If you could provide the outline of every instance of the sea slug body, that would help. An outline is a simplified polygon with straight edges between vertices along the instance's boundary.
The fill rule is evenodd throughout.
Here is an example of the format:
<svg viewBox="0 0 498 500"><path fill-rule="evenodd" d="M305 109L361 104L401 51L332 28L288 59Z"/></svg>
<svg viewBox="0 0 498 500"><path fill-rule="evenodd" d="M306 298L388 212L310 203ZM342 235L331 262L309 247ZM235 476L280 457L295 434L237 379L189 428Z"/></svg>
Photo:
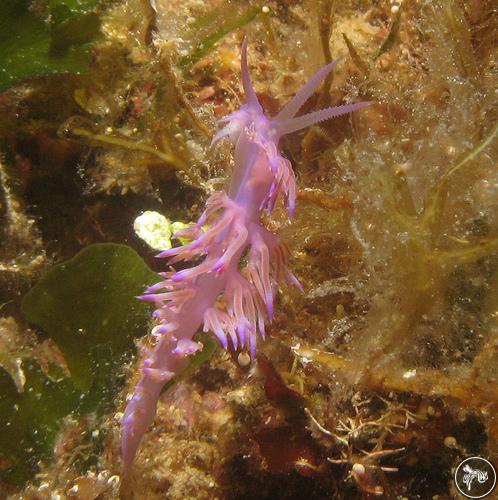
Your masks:
<svg viewBox="0 0 498 500"><path fill-rule="evenodd" d="M274 295L279 281L300 287L297 280L288 268L289 251L280 238L261 225L260 218L263 211L271 213L279 196L283 198L292 217L295 204L295 178L291 163L279 153L279 141L282 136L336 116L351 112L370 103L366 102L332 107L296 117L298 111L337 62L322 67L274 118L266 117L251 84L247 62L247 44L244 40L241 59L242 79L246 102L238 110L223 119L225 126L213 139L213 143L227 137L235 146L235 165L227 192L215 192L207 201L205 211L196 223L178 232L175 236L190 239L190 243L162 252L159 257L168 258L170 263L200 261L197 265L181 271L161 273L162 280L147 289L141 300L155 302L153 335L158 339L154 351L143 353L140 379L127 405L122 421L122 451L125 469L130 467L144 433L154 420L158 398L165 383L185 367L189 356L203 347L192 339L199 329L212 332L226 349L230 342L235 350L247 350L253 359L256 354L257 336L265 337L265 322L272 320ZM241 264L241 257L247 253L247 265Z"/></svg>

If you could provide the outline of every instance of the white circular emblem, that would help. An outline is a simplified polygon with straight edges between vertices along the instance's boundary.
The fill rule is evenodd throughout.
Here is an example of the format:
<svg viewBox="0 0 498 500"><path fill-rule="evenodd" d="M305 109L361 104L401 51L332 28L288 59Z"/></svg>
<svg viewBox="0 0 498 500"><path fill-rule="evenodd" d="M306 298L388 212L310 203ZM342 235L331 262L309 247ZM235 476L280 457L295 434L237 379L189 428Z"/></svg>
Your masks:
<svg viewBox="0 0 498 500"><path fill-rule="evenodd" d="M497 475L494 466L487 460L481 457L475 456L464 459L459 465L455 472L454 478L455 484L459 492L466 497L474 499L484 498L492 492L496 485Z"/></svg>

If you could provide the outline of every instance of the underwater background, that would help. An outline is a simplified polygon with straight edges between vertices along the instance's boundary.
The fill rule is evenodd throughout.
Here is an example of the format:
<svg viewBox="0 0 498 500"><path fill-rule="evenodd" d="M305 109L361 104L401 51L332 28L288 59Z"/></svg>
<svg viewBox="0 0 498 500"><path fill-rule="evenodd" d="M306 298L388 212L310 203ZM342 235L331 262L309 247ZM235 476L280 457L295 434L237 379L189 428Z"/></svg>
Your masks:
<svg viewBox="0 0 498 500"><path fill-rule="evenodd" d="M272 0L1 0L0 17L0 497L8 499L265 499L458 498L452 475L462 459L476 454L498 465L498 304L497 27L496 3L489 0ZM338 58L342 59L300 111L304 113L345 103L372 101L372 105L282 138L281 152L292 164L297 181L296 210L292 220L281 204L262 222L283 239L292 254L290 266L304 290L282 287L275 297L275 315L252 363L247 353L222 349L212 333L198 333L203 347L162 394L155 421L145 436L132 468L123 476L120 442L122 413L140 375L138 352L154 345L150 305L136 299L168 266L154 255L184 242L172 235L198 219L210 194L228 185L234 152L228 141L209 147L221 120L244 102L240 74L241 42L247 36L249 68L256 93L268 116L274 116L318 68Z"/></svg>

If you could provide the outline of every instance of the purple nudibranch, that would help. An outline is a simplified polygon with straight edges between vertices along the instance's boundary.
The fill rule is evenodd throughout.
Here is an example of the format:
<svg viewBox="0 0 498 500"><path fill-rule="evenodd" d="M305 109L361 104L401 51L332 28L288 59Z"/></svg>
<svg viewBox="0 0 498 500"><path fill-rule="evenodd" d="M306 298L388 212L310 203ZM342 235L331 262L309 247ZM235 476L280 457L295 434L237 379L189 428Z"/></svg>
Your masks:
<svg viewBox="0 0 498 500"><path fill-rule="evenodd" d="M292 217L295 203L295 178L291 163L279 153L279 141L282 136L336 116L351 112L370 104L366 102L331 107L296 117L298 111L338 61L333 62L320 69L273 119L267 118L251 84L247 62L247 44L245 39L242 45L241 66L245 103L237 110L221 120L226 125L213 137L213 144L226 136L235 146L235 164L227 191L215 192L207 201L205 210L197 222L176 234L193 242L167 250L157 256L169 259L170 264L204 259L198 264L183 271L160 273L162 281L148 288L142 300L155 302L157 307L153 315L156 325L151 332L157 339L155 350L143 353L141 377L126 407L122 421L122 453L126 472L132 463L143 435L154 420L157 402L164 384L186 367L188 357L203 347L192 339L201 326L215 335L226 350L230 341L235 350L249 350L252 359L256 353L257 335L265 336L265 321L272 321L273 301L278 283L283 281L300 288L299 282L288 268L289 251L280 238L261 225L260 218L263 211L271 213L278 198L282 196ZM247 266L242 266L241 257L247 253Z"/></svg>

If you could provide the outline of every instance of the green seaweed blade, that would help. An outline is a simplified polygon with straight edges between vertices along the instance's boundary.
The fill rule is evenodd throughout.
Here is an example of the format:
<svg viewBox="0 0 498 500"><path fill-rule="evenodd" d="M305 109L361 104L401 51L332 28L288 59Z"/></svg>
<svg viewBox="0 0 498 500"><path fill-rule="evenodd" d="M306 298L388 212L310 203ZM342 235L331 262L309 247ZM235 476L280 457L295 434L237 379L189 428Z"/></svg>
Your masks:
<svg viewBox="0 0 498 500"><path fill-rule="evenodd" d="M95 359L95 349L110 349L113 359L117 359L122 355L133 350L133 339L144 335L150 309L147 305L136 300L135 296L140 294L148 284L157 280L157 275L149 269L135 251L125 245L109 244L97 244L85 248L72 259L51 269L25 296L22 302L22 310L28 320L38 326L53 339L61 350L68 365L74 385L84 392L90 388L94 380L92 365Z"/></svg>
<svg viewBox="0 0 498 500"><path fill-rule="evenodd" d="M98 38L100 31L100 21L95 9L100 0L51 0L45 12L36 12L29 0L2 0L0 10L0 92L25 79L66 72L78 73L86 70L90 61L90 45Z"/></svg>

